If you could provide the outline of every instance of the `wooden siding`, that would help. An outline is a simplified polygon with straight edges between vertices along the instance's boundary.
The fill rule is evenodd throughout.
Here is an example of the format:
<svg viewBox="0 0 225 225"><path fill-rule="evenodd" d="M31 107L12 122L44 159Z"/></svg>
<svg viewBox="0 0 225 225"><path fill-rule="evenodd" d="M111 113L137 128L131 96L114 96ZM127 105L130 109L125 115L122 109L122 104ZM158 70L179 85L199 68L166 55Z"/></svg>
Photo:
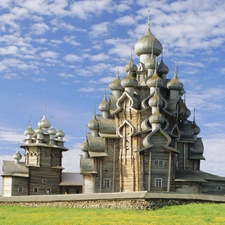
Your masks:
<svg viewBox="0 0 225 225"><path fill-rule="evenodd" d="M89 193L94 193L95 191L95 182L94 175L90 174L85 174L83 177L83 192L84 194Z"/></svg>
<svg viewBox="0 0 225 225"><path fill-rule="evenodd" d="M202 183L201 186L201 192L205 194L212 194L221 195L225 195L225 182L219 181L207 181L209 182Z"/></svg>
<svg viewBox="0 0 225 225"><path fill-rule="evenodd" d="M53 169L45 167L46 168L40 168L30 167L29 187L29 194L38 195L43 194L47 194L46 191L46 189L51 189L51 193L49 194L60 194L60 190L59 185L61 181L61 170L57 169ZM33 192L33 188L35 188L35 187L39 189L40 190L36 193ZM47 181L43 183L43 180L45 180Z"/></svg>
<svg viewBox="0 0 225 225"><path fill-rule="evenodd" d="M28 195L28 178L26 177L12 177L12 196L21 196ZM19 193L18 188L22 188L22 191L20 192Z"/></svg>
<svg viewBox="0 0 225 225"><path fill-rule="evenodd" d="M12 177L3 177L2 182L2 196L7 197L12 196Z"/></svg>
<svg viewBox="0 0 225 225"><path fill-rule="evenodd" d="M199 193L200 191L200 183L192 182L176 182L176 192L183 193L192 193L190 194Z"/></svg>

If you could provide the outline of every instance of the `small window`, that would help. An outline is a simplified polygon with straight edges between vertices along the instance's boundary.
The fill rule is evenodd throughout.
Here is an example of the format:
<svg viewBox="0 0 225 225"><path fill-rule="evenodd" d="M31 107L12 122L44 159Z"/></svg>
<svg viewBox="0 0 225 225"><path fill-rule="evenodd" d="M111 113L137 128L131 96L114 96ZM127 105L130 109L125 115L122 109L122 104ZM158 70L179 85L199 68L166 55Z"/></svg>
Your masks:
<svg viewBox="0 0 225 225"><path fill-rule="evenodd" d="M23 192L23 187L18 187L18 192Z"/></svg>
<svg viewBox="0 0 225 225"><path fill-rule="evenodd" d="M33 193L38 193L39 191L40 190L36 187L33 188Z"/></svg>
<svg viewBox="0 0 225 225"><path fill-rule="evenodd" d="M42 179L42 184L47 184L47 179Z"/></svg>
<svg viewBox="0 0 225 225"><path fill-rule="evenodd" d="M220 191L222 190L222 187L221 186L217 186L217 190Z"/></svg>
<svg viewBox="0 0 225 225"><path fill-rule="evenodd" d="M51 189L47 188L49 189L46 189L46 193L49 194L51 193Z"/></svg>
<svg viewBox="0 0 225 225"><path fill-rule="evenodd" d="M162 178L156 178L155 181L155 187L162 187Z"/></svg>
<svg viewBox="0 0 225 225"><path fill-rule="evenodd" d="M108 188L109 188L111 184L111 180L107 178L104 178L103 181L103 187Z"/></svg>
<svg viewBox="0 0 225 225"><path fill-rule="evenodd" d="M154 165L157 166L161 167L164 166L164 161L162 160L154 160Z"/></svg>

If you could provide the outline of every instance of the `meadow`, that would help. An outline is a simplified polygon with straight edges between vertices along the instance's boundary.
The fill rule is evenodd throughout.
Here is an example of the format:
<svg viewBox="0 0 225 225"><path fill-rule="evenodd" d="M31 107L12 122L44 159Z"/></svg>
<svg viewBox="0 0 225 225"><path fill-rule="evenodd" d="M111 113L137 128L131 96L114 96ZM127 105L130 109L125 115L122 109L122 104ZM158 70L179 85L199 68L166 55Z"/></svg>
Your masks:
<svg viewBox="0 0 225 225"><path fill-rule="evenodd" d="M99 225L103 224L107 225L116 224L126 225L133 224L152 224L159 225L164 224L183 225L187 224L192 225L196 224L200 225L205 224L225 224L225 204L213 204L193 204L177 206L167 206L157 210L140 211L134 210L97 209L66 208L46 207L31 207L9 206L0 206L0 224L9 225L7 224L20 225L34 225L38 224L45 225L50 224L59 225L63 225L76 224L74 225L84 224L88 225L95 224Z"/></svg>

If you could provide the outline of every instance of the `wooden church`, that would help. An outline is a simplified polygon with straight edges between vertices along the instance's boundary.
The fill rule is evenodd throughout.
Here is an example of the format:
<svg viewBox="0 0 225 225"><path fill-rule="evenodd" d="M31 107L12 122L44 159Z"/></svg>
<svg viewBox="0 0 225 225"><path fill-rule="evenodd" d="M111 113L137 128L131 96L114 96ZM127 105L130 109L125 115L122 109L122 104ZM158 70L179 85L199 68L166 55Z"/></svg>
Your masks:
<svg viewBox="0 0 225 225"><path fill-rule="evenodd" d="M80 169L83 176L83 193L131 192L138 191L161 192L205 193L210 194L225 194L225 178L200 171L200 162L205 159L203 155L204 149L202 139L198 136L200 129L196 124L195 119L189 120L191 113L186 105L184 97L185 91L183 85L178 78L178 70L176 69L172 79L168 79L167 75L169 71L163 60L163 48L160 42L151 33L149 21L145 34L135 43L135 51L140 60L139 66L135 65L131 57L125 68L127 74L121 81L119 75L109 84L109 88L112 92L108 101L105 94L103 100L99 105L99 109L103 114L99 115L94 114L93 119L88 123L88 127L91 132L87 134L85 142L80 146L83 153L80 159ZM158 64L158 56L161 56L161 60Z"/></svg>
<svg viewBox="0 0 225 225"><path fill-rule="evenodd" d="M99 108L101 115L94 114L93 119L87 124L91 132L86 135L86 139L81 146L83 154L80 159L80 174L62 173L62 153L68 150L64 145L64 132L60 130L56 131L50 124L45 114L34 131L30 125L24 133L25 137L24 144L20 147L25 150L25 162L20 162L21 155L18 151L14 156L15 161L3 161L2 168L2 196L78 193L101 193L145 191L152 192L172 192L216 194L225 195L225 178L200 171L200 162L205 159L203 155L204 148L202 140L199 136L200 130L195 121L195 116L190 120L191 113L186 105L184 95L185 91L183 85L178 78L177 68L172 79L168 79L167 75L169 71L168 67L164 64L162 52L163 48L160 42L152 35L149 22L145 34L135 43L135 51L140 60L139 66L135 65L131 57L125 68L127 74L121 81L119 75L109 84L109 88L112 92L108 101L105 93ZM161 56L161 60L158 64L158 56Z"/></svg>
<svg viewBox="0 0 225 225"><path fill-rule="evenodd" d="M13 156L14 161L3 160L2 169L2 196L13 196L36 195L75 193L82 193L82 177L80 174L72 173L63 173L62 160L62 153L69 150L64 145L64 141L63 139L65 135L61 128L57 132L44 115L38 124L38 126L34 131L30 125L24 132L25 137L24 144L20 147L24 149L25 153L25 162L19 162L22 157L18 150Z"/></svg>

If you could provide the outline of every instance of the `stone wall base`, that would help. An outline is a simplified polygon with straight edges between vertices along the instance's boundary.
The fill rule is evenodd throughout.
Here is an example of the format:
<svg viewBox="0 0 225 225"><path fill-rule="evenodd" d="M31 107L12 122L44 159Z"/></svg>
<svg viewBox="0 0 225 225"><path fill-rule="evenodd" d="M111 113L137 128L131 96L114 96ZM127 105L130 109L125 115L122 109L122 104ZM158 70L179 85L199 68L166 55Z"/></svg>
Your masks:
<svg viewBox="0 0 225 225"><path fill-rule="evenodd" d="M11 206L32 207L54 207L75 208L91 208L112 209L116 209L137 210L153 210L161 208L164 206L170 206L187 204L192 203L198 203L209 202L207 201L202 201L184 200L162 199L146 200L142 200L138 199L136 200L105 200L83 201L72 201L52 202L54 201L48 202L0 202L0 206Z"/></svg>

